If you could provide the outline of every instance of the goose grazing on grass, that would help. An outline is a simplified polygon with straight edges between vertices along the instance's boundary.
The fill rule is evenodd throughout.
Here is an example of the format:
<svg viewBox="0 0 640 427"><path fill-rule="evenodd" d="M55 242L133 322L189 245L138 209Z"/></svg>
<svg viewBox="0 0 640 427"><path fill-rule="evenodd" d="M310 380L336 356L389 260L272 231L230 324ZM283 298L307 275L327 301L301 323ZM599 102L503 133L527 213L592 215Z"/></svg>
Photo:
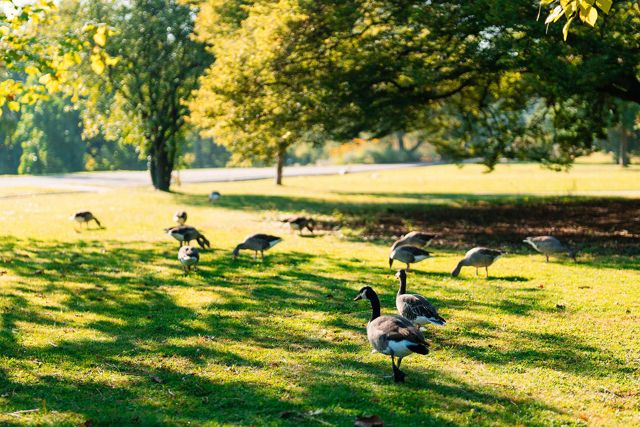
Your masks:
<svg viewBox="0 0 640 427"><path fill-rule="evenodd" d="M311 218L307 218L302 216L298 216L296 217L292 217L282 221L288 223L292 231L297 230L300 235L305 228L313 234L315 225L315 221Z"/></svg>
<svg viewBox="0 0 640 427"><path fill-rule="evenodd" d="M395 382L404 382L405 375L400 369L400 365L403 358L412 353L416 353L424 355L428 354L429 350L429 346L420 330L413 325L409 319L398 315L390 315L381 316L379 299L375 291L370 286L364 286L359 292L354 301L365 299L370 301L372 310L371 318L367 325L367 333L368 339L372 347L379 353L391 356L394 379ZM397 365L394 359L398 358Z"/></svg>
<svg viewBox="0 0 640 427"><path fill-rule="evenodd" d="M238 256L240 250L244 249L253 250L254 252L254 259L258 258L257 257L257 253L260 252L262 260L264 257L264 251L269 249L277 244L283 240L278 237L270 235L262 234L256 234L248 237L241 243L237 245L232 254L235 260Z"/></svg>
<svg viewBox="0 0 640 427"><path fill-rule="evenodd" d="M187 215L186 211L179 211L174 214L173 220L180 225L184 225L187 219Z"/></svg>
<svg viewBox="0 0 640 427"><path fill-rule="evenodd" d="M472 266L476 268L476 275L478 275L478 268L484 267L486 271L486 277L488 277L488 267L494 263L496 259L505 253L503 251L481 247L476 247L466 252L465 256L457 265L455 269L451 273L453 277L458 277L463 266Z"/></svg>
<svg viewBox="0 0 640 427"><path fill-rule="evenodd" d="M522 242L529 244L537 251L545 255L546 259L546 262L549 262L549 256L552 255L567 254L575 263L577 253L575 249L569 247L564 245L556 238L552 236L538 236L536 237L528 237Z"/></svg>
<svg viewBox="0 0 640 427"><path fill-rule="evenodd" d="M391 249L393 250L399 247L406 246L410 246L421 247L428 246L431 242L436 236L435 235L419 232L413 231L406 234L399 239L394 242Z"/></svg>
<svg viewBox="0 0 640 427"><path fill-rule="evenodd" d="M406 270L410 272L410 264L419 262L430 257L430 253L422 249L416 247L410 246L401 246L391 250L389 257L389 267L392 267L394 259L395 260L406 263L407 267Z"/></svg>
<svg viewBox="0 0 640 427"><path fill-rule="evenodd" d="M221 193L217 191L212 191L214 192L211 192L208 198L210 202L214 202L218 201L221 197Z"/></svg>
<svg viewBox="0 0 640 427"><path fill-rule="evenodd" d="M406 294L406 274L405 270L398 270L395 276L399 279L399 289L396 298L396 306L400 314L411 321L419 327L427 323L431 323L443 327L446 323L445 319L440 316L432 303L422 296L417 294Z"/></svg>
<svg viewBox="0 0 640 427"><path fill-rule="evenodd" d="M101 224L97 218L89 211L81 211L83 212L78 212L71 216L70 219L80 224L81 225L86 223L87 229L90 221L95 221L95 222L99 228L103 228Z"/></svg>
<svg viewBox="0 0 640 427"><path fill-rule="evenodd" d="M178 252L178 259L181 263L183 267L186 275L192 268L194 271L197 270L197 265L199 261L199 251L197 248L190 246L181 246Z"/></svg>
<svg viewBox="0 0 640 427"><path fill-rule="evenodd" d="M210 247L210 242L206 239L207 238L194 228L195 227L184 225L179 225L181 226L172 227L165 230L167 234L171 236L180 242L180 246L187 245L193 240L196 240L199 245L204 249Z"/></svg>

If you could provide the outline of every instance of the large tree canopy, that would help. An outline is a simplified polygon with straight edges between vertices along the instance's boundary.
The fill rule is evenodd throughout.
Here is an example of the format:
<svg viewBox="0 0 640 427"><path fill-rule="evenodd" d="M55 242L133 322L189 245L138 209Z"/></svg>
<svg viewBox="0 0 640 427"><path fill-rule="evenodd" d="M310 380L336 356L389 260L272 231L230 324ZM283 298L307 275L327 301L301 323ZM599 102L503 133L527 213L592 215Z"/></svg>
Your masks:
<svg viewBox="0 0 640 427"><path fill-rule="evenodd" d="M247 127L278 118L278 129L294 129L296 124L306 130L321 129L323 133L337 139L351 138L364 131L380 136L395 131L427 130L443 152L458 156L482 156L490 167L502 157L539 160L552 164L568 164L578 155L590 150L594 137L602 135L605 123L610 119L612 99L640 102L640 17L631 2L615 2L610 11L599 19L597 31L585 26L575 26L567 43L557 42L562 28L535 21L539 6L529 1L485 1L431 2L372 0L322 1L291 0L275 2L204 1L198 28L202 37L220 45L250 38L253 45L227 51L234 66L211 68L197 103L208 99L202 94L215 93L218 101L234 106L224 111L227 134L236 142ZM250 87L253 95L270 98L284 108L264 108L251 112L236 99L239 87ZM220 117L218 110L199 112L212 123ZM266 138L266 133L258 128L250 137L256 141ZM223 130L212 124L211 130L217 137ZM243 151L247 145L241 143L236 150Z"/></svg>

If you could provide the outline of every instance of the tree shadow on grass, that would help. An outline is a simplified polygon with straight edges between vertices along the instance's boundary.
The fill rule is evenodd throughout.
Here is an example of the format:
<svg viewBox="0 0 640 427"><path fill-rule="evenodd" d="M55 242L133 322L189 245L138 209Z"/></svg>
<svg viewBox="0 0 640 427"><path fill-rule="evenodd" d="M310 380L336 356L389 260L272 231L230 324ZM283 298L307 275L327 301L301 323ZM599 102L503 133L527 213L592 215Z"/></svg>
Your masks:
<svg viewBox="0 0 640 427"><path fill-rule="evenodd" d="M315 256L300 252L270 254L263 262L225 257L204 264L200 274L184 277L174 258L175 250L137 242L88 242L81 244L45 241L0 239L0 254L24 253L5 266L15 283L0 292L0 355L0 397L0 406L6 412L38 408L38 413L18 415L20 422L76 424L89 420L98 425L221 424L292 425L311 421L310 416L339 425L352 425L354 415L373 412L397 426L415 423L417 411L424 424L443 425L473 409L468 422L491 424L535 418L542 413L551 413L555 419L566 419L562 411L532 399L519 400L516 406L506 392L465 382L443 371L420 368L419 358L404 363L410 379L402 386L382 377L389 372L388 359L369 355L364 328L368 311L350 300L361 285L379 286L378 277L392 274L385 268L362 266L356 283L333 277L332 270L316 269L310 272L292 267L315 263ZM454 352L498 366L519 357L524 364L540 365L548 352L560 369L589 371L596 363L582 358L591 358L595 350L572 337L524 336L525 347L509 349L505 357L449 339ZM526 315L527 295L518 294L513 304L492 303L485 308ZM382 296L385 307L393 307L395 283L391 281ZM439 301L457 309L475 307L468 299L456 306L453 298ZM621 367L617 365L600 367L602 375ZM323 257L335 269L340 260ZM14 417L0 415L0 422L11 423ZM562 353L561 347L579 350ZM283 412L295 413L293 417L282 417ZM324 412L309 416L317 408Z"/></svg>

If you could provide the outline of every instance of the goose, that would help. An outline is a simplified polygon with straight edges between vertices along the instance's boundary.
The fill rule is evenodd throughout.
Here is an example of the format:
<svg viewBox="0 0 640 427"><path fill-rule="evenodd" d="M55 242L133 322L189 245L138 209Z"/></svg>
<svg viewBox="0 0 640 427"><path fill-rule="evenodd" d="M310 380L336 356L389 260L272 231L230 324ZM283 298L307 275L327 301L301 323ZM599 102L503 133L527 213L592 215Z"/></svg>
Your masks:
<svg viewBox="0 0 640 427"><path fill-rule="evenodd" d="M174 215L173 220L180 225L184 225L187 219L187 215L186 211L177 211Z"/></svg>
<svg viewBox="0 0 640 427"><path fill-rule="evenodd" d="M431 242L436 236L434 235L421 232L412 231L406 234L399 239L394 242L391 249L395 249L402 246L410 246L421 247L428 246Z"/></svg>
<svg viewBox="0 0 640 427"><path fill-rule="evenodd" d="M205 236L198 231L194 227L185 225L178 226L165 229L166 233L180 242L180 246L187 245L193 240L196 240L199 245L204 249L205 248L210 247L210 243Z"/></svg>
<svg viewBox="0 0 640 427"><path fill-rule="evenodd" d="M425 298L418 294L406 294L406 274L405 270L398 270L395 277L399 279L399 289L396 298L396 307L400 315L410 320L419 327L427 323L431 323L435 325L442 326L446 325L446 320L439 315L436 308Z"/></svg>
<svg viewBox="0 0 640 427"><path fill-rule="evenodd" d="M372 314L367 326L367 335L370 343L374 350L382 354L391 356L393 373L395 382L404 382L405 374L399 369L402 359L412 353L416 353L424 355L428 354L429 350L429 345L420 330L413 325L410 320L402 316L396 315L380 316L380 304L378 296L374 290L368 286L361 288L354 301L365 299L370 301L372 310ZM398 358L397 365L394 359Z"/></svg>
<svg viewBox="0 0 640 427"><path fill-rule="evenodd" d="M234 259L237 258L241 249L248 249L254 251L254 259L258 258L257 257L257 253L260 252L262 259L264 259L264 250L269 249L277 244L283 240L278 237L270 235L262 234L255 234L250 236L249 236L241 243L236 246L232 253Z"/></svg>
<svg viewBox="0 0 640 427"><path fill-rule="evenodd" d="M282 221L289 224L292 231L297 229L301 235L305 228L309 230L312 234L315 226L315 222L312 218L308 218L302 216L292 217Z"/></svg>
<svg viewBox="0 0 640 427"><path fill-rule="evenodd" d="M214 202L218 201L221 197L221 193L217 191L212 191L214 192L211 192L208 198L210 202Z"/></svg>
<svg viewBox="0 0 640 427"><path fill-rule="evenodd" d="M556 238L552 236L539 236L535 237L528 237L522 242L529 244L537 251L545 255L546 259L546 262L549 262L549 256L565 253L575 262L576 260L577 251L574 249L563 244Z"/></svg>
<svg viewBox="0 0 640 427"><path fill-rule="evenodd" d="M86 223L87 229L90 221L95 221L95 222L99 228L103 228L101 224L97 218L89 211L82 211L76 213L70 217L70 221L71 220L75 221L81 225Z"/></svg>
<svg viewBox="0 0 640 427"><path fill-rule="evenodd" d="M478 275L478 268L484 267L486 271L486 277L488 277L488 266L492 265L498 257L502 256L504 252L499 250L482 247L476 247L466 252L465 256L457 265L451 273L453 277L458 277L463 266L472 266L476 268L476 275Z"/></svg>
<svg viewBox="0 0 640 427"><path fill-rule="evenodd" d="M401 246L392 250L389 256L389 267L391 268L394 260L406 263L407 267L406 270L410 272L410 264L419 262L430 257L430 253L422 249L416 247L410 246Z"/></svg>
<svg viewBox="0 0 640 427"><path fill-rule="evenodd" d="M197 265L199 261L199 251L197 248L190 246L180 246L178 253L178 259L181 263L183 267L186 275L193 268L194 271L197 270Z"/></svg>

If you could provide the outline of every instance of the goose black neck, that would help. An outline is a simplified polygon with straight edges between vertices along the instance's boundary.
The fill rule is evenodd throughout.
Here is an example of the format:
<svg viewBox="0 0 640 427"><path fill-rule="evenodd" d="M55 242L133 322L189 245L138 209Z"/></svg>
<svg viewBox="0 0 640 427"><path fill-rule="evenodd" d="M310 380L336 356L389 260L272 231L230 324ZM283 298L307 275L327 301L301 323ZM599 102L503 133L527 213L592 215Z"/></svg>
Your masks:
<svg viewBox="0 0 640 427"><path fill-rule="evenodd" d="M380 302L378 297L376 293L372 291L372 293L369 297L372 309L372 313L370 321L372 321L379 317L380 317Z"/></svg>
<svg viewBox="0 0 640 427"><path fill-rule="evenodd" d="M400 284L400 286L397 294L400 295L402 295L406 293L406 276L402 275L401 274L399 278Z"/></svg>

